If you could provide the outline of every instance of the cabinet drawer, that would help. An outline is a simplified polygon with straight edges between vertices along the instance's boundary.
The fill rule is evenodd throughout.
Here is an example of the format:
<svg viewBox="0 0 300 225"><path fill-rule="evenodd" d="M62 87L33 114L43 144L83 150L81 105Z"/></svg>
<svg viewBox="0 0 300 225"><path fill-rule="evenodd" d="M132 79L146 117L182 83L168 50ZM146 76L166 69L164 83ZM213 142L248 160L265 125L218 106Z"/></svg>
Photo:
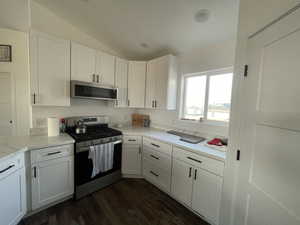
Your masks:
<svg viewBox="0 0 300 225"><path fill-rule="evenodd" d="M3 160L0 164L0 180L13 172L23 167L24 165L24 155L25 154L21 153L14 156L10 157L5 160Z"/></svg>
<svg viewBox="0 0 300 225"><path fill-rule="evenodd" d="M157 167L161 168L162 169L167 171L171 171L171 157L165 154L163 154L157 151L151 149L147 147L144 147L143 152L143 157Z"/></svg>
<svg viewBox="0 0 300 225"><path fill-rule="evenodd" d="M58 158L72 155L74 154L73 149L73 145L63 145L61 146L51 147L38 150L35 150L31 152L31 162L32 164L36 162L44 161Z"/></svg>
<svg viewBox="0 0 300 225"><path fill-rule="evenodd" d="M173 156L175 158L181 160L190 164L196 167L198 167L204 169L213 173L220 176L223 176L224 164L223 162L198 155L199 154L192 153L180 148L174 147Z"/></svg>
<svg viewBox="0 0 300 225"><path fill-rule="evenodd" d="M169 193L170 192L171 180L171 173L170 171L166 171L162 169L157 167L149 161L148 160L144 158L143 161L143 174L146 179L147 180L160 188L164 191L168 192Z"/></svg>
<svg viewBox="0 0 300 225"><path fill-rule="evenodd" d="M125 135L124 137L123 135L123 143L126 144L141 144L142 140L142 137L140 136Z"/></svg>
<svg viewBox="0 0 300 225"><path fill-rule="evenodd" d="M172 154L172 145L164 143L154 139L147 138L143 138L143 145L150 148L163 153L170 155Z"/></svg>

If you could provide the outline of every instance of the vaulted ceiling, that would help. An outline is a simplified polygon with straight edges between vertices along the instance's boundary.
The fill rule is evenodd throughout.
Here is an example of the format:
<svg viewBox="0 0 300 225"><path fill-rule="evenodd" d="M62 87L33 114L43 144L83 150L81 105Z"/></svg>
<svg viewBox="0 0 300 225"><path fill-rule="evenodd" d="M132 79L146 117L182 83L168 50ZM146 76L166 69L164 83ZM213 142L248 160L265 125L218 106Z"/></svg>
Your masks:
<svg viewBox="0 0 300 225"><path fill-rule="evenodd" d="M117 50L130 59L145 59L154 57L166 53L173 53L178 54L187 52L195 48L199 48L227 40L235 38L238 15L238 0L34 0L55 12L54 13L63 18L100 41Z"/></svg>

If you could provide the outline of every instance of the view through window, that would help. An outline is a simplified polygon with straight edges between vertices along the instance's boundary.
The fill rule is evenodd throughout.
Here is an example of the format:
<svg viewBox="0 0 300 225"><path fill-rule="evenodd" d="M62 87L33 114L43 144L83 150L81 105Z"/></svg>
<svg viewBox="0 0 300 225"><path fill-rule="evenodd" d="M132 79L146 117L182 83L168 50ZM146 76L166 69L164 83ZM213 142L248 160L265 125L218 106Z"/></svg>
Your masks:
<svg viewBox="0 0 300 225"><path fill-rule="evenodd" d="M187 120L204 120L217 121L228 122L230 118L230 110L231 98L232 82L233 76L232 69L223 69L225 70L210 71L203 73L189 75L185 75L183 80L184 84L183 98L182 119Z"/></svg>

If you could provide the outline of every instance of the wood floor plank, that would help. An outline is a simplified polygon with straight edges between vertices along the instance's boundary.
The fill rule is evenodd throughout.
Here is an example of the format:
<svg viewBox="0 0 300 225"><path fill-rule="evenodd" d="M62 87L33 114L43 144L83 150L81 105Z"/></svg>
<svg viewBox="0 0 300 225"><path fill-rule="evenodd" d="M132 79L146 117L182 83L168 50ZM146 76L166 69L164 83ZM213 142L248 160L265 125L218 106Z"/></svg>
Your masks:
<svg viewBox="0 0 300 225"><path fill-rule="evenodd" d="M124 179L77 201L70 200L47 209L43 211L24 219L20 225L208 225L208 224L170 197L146 181L139 179Z"/></svg>

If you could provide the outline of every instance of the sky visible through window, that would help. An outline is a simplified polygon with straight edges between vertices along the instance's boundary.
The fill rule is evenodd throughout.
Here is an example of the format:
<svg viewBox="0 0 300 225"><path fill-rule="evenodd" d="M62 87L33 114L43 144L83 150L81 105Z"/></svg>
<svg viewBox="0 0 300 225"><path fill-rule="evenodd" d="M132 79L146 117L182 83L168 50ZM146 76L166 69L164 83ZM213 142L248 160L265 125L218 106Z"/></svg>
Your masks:
<svg viewBox="0 0 300 225"><path fill-rule="evenodd" d="M207 109L207 120L221 121L228 122L230 117L230 112L231 94L233 73L223 73L225 74L211 75L208 77L209 81L209 87L207 87L207 76L205 75L193 76L185 78L185 90L183 115L184 119L198 120L205 117L205 112ZM209 88L208 93L208 106L205 105L206 93L206 88Z"/></svg>
<svg viewBox="0 0 300 225"><path fill-rule="evenodd" d="M210 79L209 95L208 102L208 108L207 119L210 120L225 121L229 121L230 106L231 100L232 78L232 72L227 74L211 76Z"/></svg>

